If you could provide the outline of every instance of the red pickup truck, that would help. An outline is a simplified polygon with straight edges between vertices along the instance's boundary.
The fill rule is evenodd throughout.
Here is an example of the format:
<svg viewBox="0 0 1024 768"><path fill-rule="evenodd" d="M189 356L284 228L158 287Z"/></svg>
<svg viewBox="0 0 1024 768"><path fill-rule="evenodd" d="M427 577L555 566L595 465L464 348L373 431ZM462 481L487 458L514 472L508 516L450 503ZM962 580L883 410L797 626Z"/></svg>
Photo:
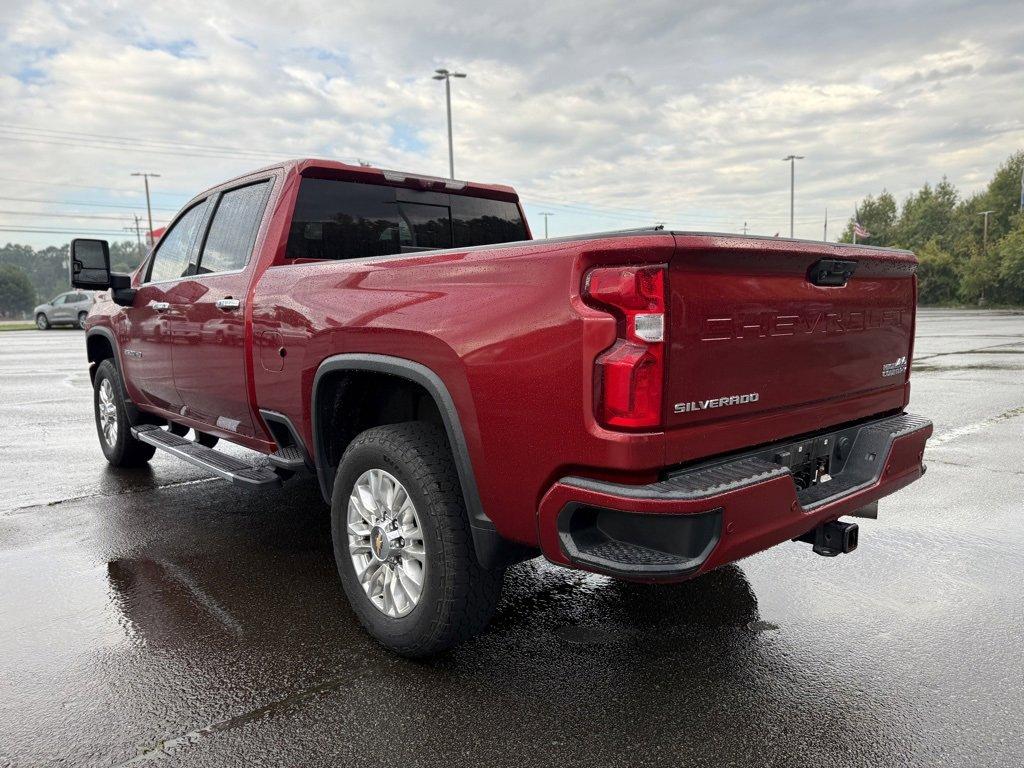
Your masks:
<svg viewBox="0 0 1024 768"><path fill-rule="evenodd" d="M138 465L161 449L240 486L259 490L295 477L314 476L330 506L334 549L344 590L367 630L384 645L409 657L434 653L481 631L493 613L507 565L540 554L557 564L626 579L663 582L687 579L787 540L806 541L821 555L836 555L856 548L857 526L838 517L874 517L878 499L921 477L930 421L906 413L915 318L916 259L910 252L814 242L648 229L533 241L514 189L306 159L270 167L203 192L182 209L142 266L131 275L111 274L106 242L80 239L72 243L71 282L77 288L110 290L88 315L86 339L99 437L105 456L115 466ZM252 463L215 449L219 438L265 455Z"/></svg>

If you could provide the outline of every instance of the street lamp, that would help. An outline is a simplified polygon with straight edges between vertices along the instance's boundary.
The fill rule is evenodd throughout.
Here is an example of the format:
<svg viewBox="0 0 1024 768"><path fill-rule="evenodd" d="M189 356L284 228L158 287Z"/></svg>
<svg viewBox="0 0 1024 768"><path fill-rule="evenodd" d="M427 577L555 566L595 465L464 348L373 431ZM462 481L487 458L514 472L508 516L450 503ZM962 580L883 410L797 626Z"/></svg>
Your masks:
<svg viewBox="0 0 1024 768"><path fill-rule="evenodd" d="M144 178L146 197L148 220L149 228L148 241L151 248L153 245L153 223L151 209L149 184L148 182L149 178L159 178L161 174L141 172L137 172L130 174L134 177L140 176Z"/></svg>
<svg viewBox="0 0 1024 768"><path fill-rule="evenodd" d="M790 238L794 238L794 198L795 176L795 161L805 159L804 156L798 156L792 154L782 159L784 161L788 161L791 166L791 190L790 223Z"/></svg>
<svg viewBox="0 0 1024 768"><path fill-rule="evenodd" d="M451 95L451 89L450 82L451 78L467 78L466 73L452 72L444 68L435 70L434 80L445 80L446 103L447 109L447 123L448 137L450 178L454 180L454 168L453 149L452 126Z"/></svg>

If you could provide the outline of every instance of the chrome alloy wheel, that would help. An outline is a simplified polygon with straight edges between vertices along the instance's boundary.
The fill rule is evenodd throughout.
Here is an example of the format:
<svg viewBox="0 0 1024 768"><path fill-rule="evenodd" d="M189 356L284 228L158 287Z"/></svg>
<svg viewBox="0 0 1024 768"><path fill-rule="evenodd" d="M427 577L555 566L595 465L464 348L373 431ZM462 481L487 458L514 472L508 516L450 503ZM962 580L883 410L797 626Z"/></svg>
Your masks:
<svg viewBox="0 0 1024 768"><path fill-rule="evenodd" d="M392 474L380 469L372 469L365 472L356 480L348 502L347 525L349 552L357 578L371 602L386 615L393 618L400 618L411 612L419 601L424 583L426 557L423 534L415 506L406 489Z"/></svg>
<svg viewBox="0 0 1024 768"><path fill-rule="evenodd" d="M112 383L109 378L104 378L100 383L98 403L98 412L102 434L107 445L113 448L117 442L119 426L117 410Z"/></svg>

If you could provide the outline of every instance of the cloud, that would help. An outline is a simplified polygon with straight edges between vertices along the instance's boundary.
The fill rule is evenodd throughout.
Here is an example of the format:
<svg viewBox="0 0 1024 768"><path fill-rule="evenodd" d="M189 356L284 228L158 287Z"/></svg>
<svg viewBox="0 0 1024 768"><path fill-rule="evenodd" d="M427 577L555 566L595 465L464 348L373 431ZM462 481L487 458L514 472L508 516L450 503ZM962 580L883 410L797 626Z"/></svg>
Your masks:
<svg viewBox="0 0 1024 768"><path fill-rule="evenodd" d="M945 174L968 191L982 183L1001 160L1024 144L1024 68L1020 67L1024 24L1017 1L976 4L907 0L894 4L791 4L751 2L733 6L672 2L508 3L489 7L462 1L439 3L226 2L104 3L34 0L6 5L0 16L0 177L107 187L93 193L3 182L8 196L106 201L139 200L134 170L157 170L156 198L172 208L197 190L279 157L320 154L430 173L444 173L448 163L442 86L429 78L435 66L457 67L471 76L453 85L457 175L515 184L534 210L554 210L553 233L664 220L674 226L737 231L746 220L754 230L771 234L788 226L788 167L780 159L794 151L807 157L798 164L798 235L819 236L823 209L847 213L859 197L887 188L899 195ZM143 146L98 137L144 140ZM41 204L25 211L66 210Z"/></svg>

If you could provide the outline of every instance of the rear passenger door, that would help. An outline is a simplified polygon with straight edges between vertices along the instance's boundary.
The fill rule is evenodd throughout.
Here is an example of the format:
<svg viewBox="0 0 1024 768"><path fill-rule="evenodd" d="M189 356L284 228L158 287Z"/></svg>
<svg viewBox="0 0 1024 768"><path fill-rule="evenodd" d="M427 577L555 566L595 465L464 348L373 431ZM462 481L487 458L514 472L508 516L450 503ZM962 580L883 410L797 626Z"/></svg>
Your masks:
<svg viewBox="0 0 1024 768"><path fill-rule="evenodd" d="M174 381L183 403L183 415L209 425L219 431L252 437L254 432L247 385L245 331L246 306L253 252L272 182L263 180L221 192L216 196L209 225L195 264L191 266L190 273L175 290L177 316L173 329L175 336L173 359Z"/></svg>

